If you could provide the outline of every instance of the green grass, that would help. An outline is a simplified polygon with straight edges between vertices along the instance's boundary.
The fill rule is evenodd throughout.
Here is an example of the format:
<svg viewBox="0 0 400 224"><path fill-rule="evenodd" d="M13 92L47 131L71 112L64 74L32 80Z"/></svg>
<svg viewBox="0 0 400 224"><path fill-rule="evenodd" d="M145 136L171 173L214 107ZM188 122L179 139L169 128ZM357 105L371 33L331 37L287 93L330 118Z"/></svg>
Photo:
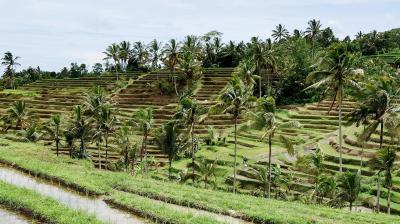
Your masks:
<svg viewBox="0 0 400 224"><path fill-rule="evenodd" d="M157 217L158 221L171 223L190 224L199 224L226 223L224 222L220 222L210 217L203 215L194 215L193 213L180 211L172 208L167 204L158 202L148 198L140 196L119 191L113 191L107 198L107 199L124 206L129 209L134 210L139 213L145 216L149 213Z"/></svg>
<svg viewBox="0 0 400 224"><path fill-rule="evenodd" d="M0 181L0 203L11 209L15 210L19 210L29 214L35 219L43 221L47 223L72 224L70 223L79 224L98 224L103 223L97 220L92 216L86 214L80 211L73 210L69 208L62 205L56 201L48 197L44 197L33 191L22 188L18 188L12 185Z"/></svg>
<svg viewBox="0 0 400 224"><path fill-rule="evenodd" d="M170 182L161 182L156 180L133 177L125 173L115 173L107 171L100 171L93 168L89 162L85 161L72 160L65 156L57 157L41 145L30 143L15 143L0 138L0 143L7 143L10 145L0 148L0 159L17 164L26 169L39 174L55 177L67 183L72 183L83 188L103 194L113 192L113 187L117 187L151 197L170 201L178 204L189 205L211 211L245 217L261 223L339 223L400 223L400 218L393 216L359 213L350 213L346 211L319 206L306 205L296 202L290 202L271 200L245 195L235 195L231 193L213 191ZM110 194L111 199L118 199L118 195Z"/></svg>
<svg viewBox="0 0 400 224"><path fill-rule="evenodd" d="M24 97L35 97L40 95L34 91L25 90L17 89L5 89L1 91L0 90L0 94L14 95Z"/></svg>

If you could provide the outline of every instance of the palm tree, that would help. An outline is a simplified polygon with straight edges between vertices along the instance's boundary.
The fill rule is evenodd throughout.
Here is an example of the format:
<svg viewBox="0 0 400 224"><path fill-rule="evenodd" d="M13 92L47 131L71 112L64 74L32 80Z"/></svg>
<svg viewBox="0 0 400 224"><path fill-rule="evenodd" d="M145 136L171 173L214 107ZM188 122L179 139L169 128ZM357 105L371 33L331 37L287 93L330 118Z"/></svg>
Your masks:
<svg viewBox="0 0 400 224"><path fill-rule="evenodd" d="M178 112L174 115L175 119L178 119L182 121L186 127L189 127L188 133L191 137L191 146L192 150L191 154L192 158L192 162L194 165L195 159L195 125L202 122L207 117L205 116L204 116L207 112L206 108L200 106L194 98L193 100L192 93L190 92L181 96L179 101ZM192 167L192 173L194 176L195 168L195 167Z"/></svg>
<svg viewBox="0 0 400 224"><path fill-rule="evenodd" d="M108 161L108 143L110 134L112 134L115 130L117 123L117 119L115 115L114 114L114 110L108 105L104 105L101 109L101 110L98 117L98 122L100 122L100 128L103 134L104 134L105 148L105 163L107 167Z"/></svg>
<svg viewBox="0 0 400 224"><path fill-rule="evenodd" d="M346 116L348 118L348 124L356 124L356 127L359 127L361 124L363 127L363 131L364 133L366 129L366 125L368 125L369 121L370 112L368 107L364 104L359 104L357 108L352 112ZM361 176L363 164L364 146L367 139L363 139L365 135L360 135L358 140L362 141L362 148L360 162L360 167L359 171Z"/></svg>
<svg viewBox="0 0 400 224"><path fill-rule="evenodd" d="M107 47L105 52L102 52L107 56L103 59L106 60L112 59L114 62L114 68L117 75L117 80L119 79L118 74L118 69L120 65L120 57L119 59L120 53L120 46L114 43L113 44Z"/></svg>
<svg viewBox="0 0 400 224"><path fill-rule="evenodd" d="M131 46L130 42L126 41L122 41L119 45L119 51L118 58L120 59L121 63L121 69L124 71L126 71L128 60L130 59L132 52Z"/></svg>
<svg viewBox="0 0 400 224"><path fill-rule="evenodd" d="M58 157L59 153L59 144L61 140L61 116L58 114L54 115L50 118L50 119L43 127L43 128L49 137L55 142L56 146L56 154Z"/></svg>
<svg viewBox="0 0 400 224"><path fill-rule="evenodd" d="M353 202L357 199L361 189L361 177L358 173L354 173L349 171L345 171L347 172L341 174L338 178L338 186L340 190L340 192L339 197L343 200L348 202L350 211L352 210Z"/></svg>
<svg viewBox="0 0 400 224"><path fill-rule="evenodd" d="M271 96L266 98L259 98L258 103L257 112L251 114L251 119L247 125L242 128L245 129L252 128L260 130L264 132L261 139L268 138L269 153L268 160L268 190L267 195L270 199L271 186L272 174L272 161L271 163L272 155L272 139L274 136L276 131L285 128L298 128L302 125L297 121L278 122L275 117L275 101ZM289 155L294 155L294 147L292 141L284 135L280 135L279 137L281 141L284 145L287 150Z"/></svg>
<svg viewBox="0 0 400 224"><path fill-rule="evenodd" d="M314 51L316 38L320 35L321 31L321 24L319 20L318 20L313 19L308 22L308 26L305 32L306 36L311 40L312 46L312 58L314 58Z"/></svg>
<svg viewBox="0 0 400 224"><path fill-rule="evenodd" d="M5 53L3 58L1 58L1 65L5 66L6 67L5 74L10 76L11 80L12 87L15 89L14 77L15 69L16 66L20 66L20 64L16 61L21 58L18 56L14 57L12 53L8 51L8 52Z"/></svg>
<svg viewBox="0 0 400 224"><path fill-rule="evenodd" d="M275 29L275 30L272 31L272 37L274 37L275 41L279 41L284 38L286 38L289 34L288 30L286 29L284 25L280 24L278 24Z"/></svg>
<svg viewBox="0 0 400 224"><path fill-rule="evenodd" d="M361 30L360 32L359 30L359 32L357 32L356 37L357 40L361 39L364 35Z"/></svg>
<svg viewBox="0 0 400 224"><path fill-rule="evenodd" d="M147 143L150 132L154 123L153 117L153 113L152 108L147 108L145 109L141 109L136 111L132 114L131 121L130 121L138 130L142 131L143 135L142 142L142 146L140 152L141 161L144 161L144 166L145 171L147 174ZM144 160L143 159L143 154L144 156Z"/></svg>
<svg viewBox="0 0 400 224"><path fill-rule="evenodd" d="M80 151L78 157L81 158L87 158L88 156L86 150L86 142L92 135L92 124L93 120L89 118L89 119L84 118L81 106L80 107L79 105L74 107L73 112L73 118L71 124L70 130L74 137L74 138L79 139L80 143Z"/></svg>
<svg viewBox="0 0 400 224"><path fill-rule="evenodd" d="M374 93L369 95L369 99L366 106L367 106L370 114L372 114L373 121L369 124L362 134L361 137L364 139L368 139L376 129L380 126L380 149L383 145L384 127L385 123L393 117L400 109L400 107L396 105L392 102L391 96L389 94L386 90L381 89Z"/></svg>
<svg viewBox="0 0 400 224"><path fill-rule="evenodd" d="M129 170L129 166L131 163L131 173L133 176L134 172L134 166L136 162L136 149L137 149L135 145L131 143L130 139L131 133L132 135L130 128L127 126L121 126L117 131L115 137L116 144L118 145L121 150L121 154L123 155L124 159L125 171L128 172Z"/></svg>
<svg viewBox="0 0 400 224"><path fill-rule="evenodd" d="M260 41L258 38L252 38L249 49L250 53L250 58L253 62L255 65L255 71L258 76L259 86L259 96L261 99L262 95L262 81L263 71L269 69L274 73L277 69L277 58L274 49L272 48L272 44L269 39L265 42ZM269 81L268 84L270 84Z"/></svg>
<svg viewBox="0 0 400 224"><path fill-rule="evenodd" d="M180 52L179 45L175 39L170 39L168 43L165 44L163 52L165 55L166 59L166 64L172 75L175 89L176 94L179 95L177 89L176 79L175 72L178 63L179 55L179 50Z"/></svg>
<svg viewBox="0 0 400 224"><path fill-rule="evenodd" d="M182 44L181 49L181 53L186 52L190 52L190 54L192 54L194 58L198 58L201 56L201 52L202 48L201 43L199 37L193 35L189 35L187 36L186 36Z"/></svg>
<svg viewBox="0 0 400 224"><path fill-rule="evenodd" d="M208 189L208 184L215 184L216 173L217 169L217 160L211 161L209 161L201 157L200 161L191 160L193 161L186 166L189 168L193 168L191 169L196 171L197 172L193 172L185 177L185 180L188 179L198 180L203 182L204 184L204 188Z"/></svg>
<svg viewBox="0 0 400 224"><path fill-rule="evenodd" d="M332 91L334 95L330 108L328 112L329 113L333 106L335 102L340 102L338 103L339 111L339 150L340 156L339 160L340 166L340 172L342 172L342 113L343 91L346 86L352 86L358 88L360 88L354 79L355 75L359 74L359 70L353 68L353 62L354 58L347 50L347 46L343 45L337 45L327 51L326 55L319 60L313 67L317 67L317 70L309 74L306 79L307 82L316 82L305 89L306 90L314 88L326 87L324 92Z"/></svg>
<svg viewBox="0 0 400 224"><path fill-rule="evenodd" d="M107 96L105 91L102 87L98 86L95 86L90 93L85 95L83 103L84 114L88 116L97 117L101 111L101 110L104 105L109 105L109 103L107 100Z"/></svg>
<svg viewBox="0 0 400 224"><path fill-rule="evenodd" d="M32 142L36 142L40 139L42 135L40 132L38 124L36 122L32 122L23 130L19 133L17 133L17 135L21 135L25 141Z"/></svg>
<svg viewBox="0 0 400 224"><path fill-rule="evenodd" d="M71 158L73 158L73 156L75 149L75 143L74 145L75 138L74 134L71 129L68 129L63 131L63 136L67 145L69 152L70 159Z"/></svg>
<svg viewBox="0 0 400 224"><path fill-rule="evenodd" d="M234 170L233 191L235 194L236 190L236 185L237 147L237 130L238 120L239 116L245 112L249 111L250 107L254 106L255 99L252 95L252 87L245 85L237 75L233 76L228 85L222 92L218 99L218 103L210 108L210 114L216 113L231 114L234 126L234 136L235 140L234 149Z"/></svg>
<svg viewBox="0 0 400 224"><path fill-rule="evenodd" d="M155 39L151 42L150 43L148 47L149 51L149 52L151 56L151 65L153 70L154 70L158 68L158 63L160 58L161 42L159 42Z"/></svg>
<svg viewBox="0 0 400 224"><path fill-rule="evenodd" d="M246 85L249 85L254 86L256 83L255 79L258 79L258 76L255 75L255 66L252 60L245 58L238 64L240 65L236 68L236 72L239 77L243 80Z"/></svg>
<svg viewBox="0 0 400 224"><path fill-rule="evenodd" d="M371 159L370 164L370 168L377 171L378 178L377 179L377 202L376 207L378 213L380 210L380 206L379 202L380 196L380 185L381 185L380 181L381 173L385 171L385 184L388 188L388 197L387 201L388 205L388 214L390 214L390 194L392 186L392 171L394 167L394 162L396 158L396 151L394 148L389 147L380 149L373 159Z"/></svg>
<svg viewBox="0 0 400 224"><path fill-rule="evenodd" d="M27 108L25 102L20 100L16 100L7 111L8 117L7 115L8 120L13 121L15 121L15 128L18 130L23 129L26 124L27 120L28 120L31 113Z"/></svg>
<svg viewBox="0 0 400 224"><path fill-rule="evenodd" d="M202 62L196 58L196 57L192 52L188 51L182 51L178 63L179 68L182 72L186 81L186 90L189 91L194 85L197 80L201 77L202 73Z"/></svg>
<svg viewBox="0 0 400 224"><path fill-rule="evenodd" d="M132 54L139 66L142 65L144 65L146 63L148 55L148 53L144 44L145 43L139 42L135 42L133 45Z"/></svg>
<svg viewBox="0 0 400 224"><path fill-rule="evenodd" d="M168 155L169 163L169 168L168 175L169 179L171 179L172 167L172 163L175 159L178 153L182 150L187 147L187 140L185 136L182 132L181 127L175 122L173 121L163 125L160 129L158 129L155 135L155 142L158 147L164 152Z"/></svg>

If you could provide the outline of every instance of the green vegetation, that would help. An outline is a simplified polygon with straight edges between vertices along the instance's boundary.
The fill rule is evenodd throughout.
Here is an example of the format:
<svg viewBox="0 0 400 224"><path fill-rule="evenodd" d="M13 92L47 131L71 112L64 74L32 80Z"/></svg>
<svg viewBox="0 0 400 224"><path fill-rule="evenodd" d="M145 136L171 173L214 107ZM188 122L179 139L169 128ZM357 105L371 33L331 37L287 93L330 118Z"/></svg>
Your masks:
<svg viewBox="0 0 400 224"><path fill-rule="evenodd" d="M124 173L117 173L97 170L92 167L85 161L77 161L64 156L59 156L48 154L43 146L38 145L34 143L17 143L1 139L1 144L6 145L2 150L0 156L1 160L9 163L13 163L40 176L52 177L63 182L67 185L74 186L78 188L102 194L109 192L113 192L113 187L149 197L175 203L236 216L243 216L248 219L261 223L271 221L275 223L308 223L314 221L321 223L362 223L367 220L371 222L382 223L389 223L399 221L397 217L384 215L369 214L363 213L353 214L336 209L331 209L326 207L305 205L297 202L286 202L274 200L267 200L257 197L220 192L196 188L179 184L166 182L159 182L155 180L132 177ZM116 198L134 207L134 202L130 202L129 198L125 199L121 199L121 194L110 194L109 199ZM31 148L27 152L25 148Z"/></svg>
<svg viewBox="0 0 400 224"><path fill-rule="evenodd" d="M11 209L16 210L32 215L33 218L40 221L51 223L70 224L70 223L85 224L89 223L98 224L103 222L98 221L93 217L86 214L82 212L73 210L60 204L56 201L50 198L41 196L36 192L29 190L21 188L17 188L14 186L0 181L0 203L6 206Z"/></svg>

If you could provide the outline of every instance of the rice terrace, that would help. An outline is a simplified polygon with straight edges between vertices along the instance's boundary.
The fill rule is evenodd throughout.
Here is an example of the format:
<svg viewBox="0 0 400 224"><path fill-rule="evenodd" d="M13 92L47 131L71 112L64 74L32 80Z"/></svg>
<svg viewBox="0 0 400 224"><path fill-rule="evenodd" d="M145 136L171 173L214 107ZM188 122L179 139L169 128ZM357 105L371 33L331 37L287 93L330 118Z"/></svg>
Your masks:
<svg viewBox="0 0 400 224"><path fill-rule="evenodd" d="M225 0L205 1L97 1L1 0L0 58L0 224L56 223L65 224L140 224L144 223L193 224L227 223L232 224L320 224L390 224L400 223L400 21L400 4L394 0L264 1Z"/></svg>

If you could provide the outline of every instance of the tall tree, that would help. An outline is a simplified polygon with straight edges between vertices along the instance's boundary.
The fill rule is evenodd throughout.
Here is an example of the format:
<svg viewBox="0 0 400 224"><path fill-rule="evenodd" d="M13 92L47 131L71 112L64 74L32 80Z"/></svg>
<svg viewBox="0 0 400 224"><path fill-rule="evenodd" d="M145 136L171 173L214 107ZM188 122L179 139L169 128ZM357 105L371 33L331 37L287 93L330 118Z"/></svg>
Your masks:
<svg viewBox="0 0 400 224"><path fill-rule="evenodd" d="M342 172L342 138L343 140L342 131L342 107L344 95L344 88L348 86L352 86L358 88L360 88L354 79L357 74L359 74L359 70L354 68L354 56L349 53L346 45L338 45L330 48L323 57L322 56L314 66L318 69L308 75L306 80L308 83L312 82L316 82L305 89L307 90L309 89L316 88L325 87L324 93L332 91L334 95L328 114L335 103L338 102L339 112L339 150L340 156L339 160L340 166L340 172Z"/></svg>
<svg viewBox="0 0 400 224"><path fill-rule="evenodd" d="M3 58L1 58L1 65L6 66L5 75L10 77L11 81L12 88L16 89L15 88L15 82L14 84L15 75L15 67L21 65L16 61L21 58L18 56L14 57L12 53L8 51L8 52L5 53Z"/></svg>
<svg viewBox="0 0 400 224"><path fill-rule="evenodd" d="M393 148L388 147L386 148L381 148L370 162L370 168L376 171L377 171L377 193L376 208L378 213L380 210L380 200L381 180L380 180L382 171L383 172L385 172L385 185L387 186L388 190L388 196L387 200L388 214L390 214L390 206L392 182L392 172L394 167L394 163L396 158L396 150Z"/></svg>
<svg viewBox="0 0 400 224"><path fill-rule="evenodd" d="M71 121L71 125L70 130L73 134L74 138L78 139L80 143L80 149L78 157L81 158L87 158L88 156L87 152L86 151L86 144L87 140L89 140L92 135L93 130L92 129L92 124L93 120L90 118L86 118L83 116L82 107L78 105L74 107L73 112L73 117Z"/></svg>
<svg viewBox="0 0 400 224"><path fill-rule="evenodd" d="M179 101L178 110L174 117L180 120L184 123L184 126L188 127L188 133L191 137L191 149L192 165L195 161L195 125L200 123L207 117L203 115L207 113L207 109L198 104L196 100L192 98L192 93L190 92L181 96ZM193 165L192 169L192 173L194 176L195 168Z"/></svg>
<svg viewBox="0 0 400 224"><path fill-rule="evenodd" d="M140 152L141 161L144 161L144 166L145 172L146 174L148 169L147 164L147 147L148 137L154 123L153 117L153 113L152 108L145 108L147 109L142 109L138 110L133 113L131 118L131 122L138 130L142 131L143 135L142 140L142 146ZM143 158L144 155L144 160Z"/></svg>
<svg viewBox="0 0 400 224"><path fill-rule="evenodd" d="M135 42L133 45L132 53L134 58L138 64L140 66L138 67L145 65L148 57L148 53L146 48L143 42L138 41L140 42Z"/></svg>
<svg viewBox="0 0 400 224"><path fill-rule="evenodd" d="M118 44L114 43L113 44L107 47L106 50L107 51L102 52L107 56L103 59L106 60L110 60L110 59L114 61L114 68L117 76L117 80L119 79L118 70L120 66L120 47Z"/></svg>
<svg viewBox="0 0 400 224"><path fill-rule="evenodd" d="M59 145L61 140L61 136L62 132L61 131L61 116L58 114L54 115L50 118L50 119L43 127L43 128L49 137L55 142L56 146L56 154L58 157L59 153Z"/></svg>
<svg viewBox="0 0 400 224"><path fill-rule="evenodd" d="M134 175L134 168L136 161L136 145L131 142L130 137L132 134L130 128L127 126L122 126L116 131L115 140L116 143L119 147L123 156L125 171L128 172L129 170L129 165L131 165L131 174Z"/></svg>
<svg viewBox="0 0 400 224"><path fill-rule="evenodd" d="M259 98L257 108L257 112L251 114L251 118L250 123L243 127L244 129L251 128L257 129L263 131L262 139L268 138L268 152L269 150L268 159L268 183L266 195L270 199L272 176L272 140L277 130L284 128L298 128L302 125L297 121L278 122L275 117L275 107L276 109L275 101L271 96L266 98ZM283 135L279 135L279 139L284 145L287 150L289 155L294 155L294 148L292 140Z"/></svg>
<svg viewBox="0 0 400 224"><path fill-rule="evenodd" d="M179 44L177 43L175 39L170 39L169 42L164 45L163 53L165 56L165 63L170 71L170 72L172 75L175 91L178 96L179 94L177 88L176 78L175 73L179 58L179 54L180 48Z"/></svg>
<svg viewBox="0 0 400 224"><path fill-rule="evenodd" d="M234 149L234 167L233 192L236 193L236 178L237 156L237 132L238 120L239 116L248 111L255 104L255 99L252 95L252 86L248 86L244 84L242 80L237 76L233 76L230 81L227 87L223 90L221 94L218 98L218 103L211 108L210 111L211 114L216 113L231 114L233 122L234 128L234 136L235 140Z"/></svg>
<svg viewBox="0 0 400 224"><path fill-rule="evenodd" d="M148 47L151 58L151 66L153 70L157 69L158 68L161 52L162 47L161 46L161 42L159 42L155 39L152 41L151 41Z"/></svg>
<svg viewBox="0 0 400 224"><path fill-rule="evenodd" d="M307 26L305 33L307 38L308 37L310 39L312 46L311 50L312 50L311 54L313 59L315 56L315 45L317 37L320 35L321 31L321 24L319 20L318 20L313 19L308 22L308 28Z"/></svg>
<svg viewBox="0 0 400 224"><path fill-rule="evenodd" d="M132 54L131 43L127 41L122 41L119 45L119 49L118 56L120 60L121 64L121 69L124 71L126 71L127 65L130 58Z"/></svg>
<svg viewBox="0 0 400 224"><path fill-rule="evenodd" d="M283 39L284 38L286 38L289 34L288 30L286 29L284 25L280 24L278 24L272 32L272 37L273 37L275 41L279 41Z"/></svg>
<svg viewBox="0 0 400 224"><path fill-rule="evenodd" d="M354 202L358 197L359 194L361 190L361 176L357 173L353 173L349 171L347 171L343 173L338 177L338 186L340 190L340 192L339 197L343 200L348 202L349 204L349 210L352 211L352 207Z"/></svg>

